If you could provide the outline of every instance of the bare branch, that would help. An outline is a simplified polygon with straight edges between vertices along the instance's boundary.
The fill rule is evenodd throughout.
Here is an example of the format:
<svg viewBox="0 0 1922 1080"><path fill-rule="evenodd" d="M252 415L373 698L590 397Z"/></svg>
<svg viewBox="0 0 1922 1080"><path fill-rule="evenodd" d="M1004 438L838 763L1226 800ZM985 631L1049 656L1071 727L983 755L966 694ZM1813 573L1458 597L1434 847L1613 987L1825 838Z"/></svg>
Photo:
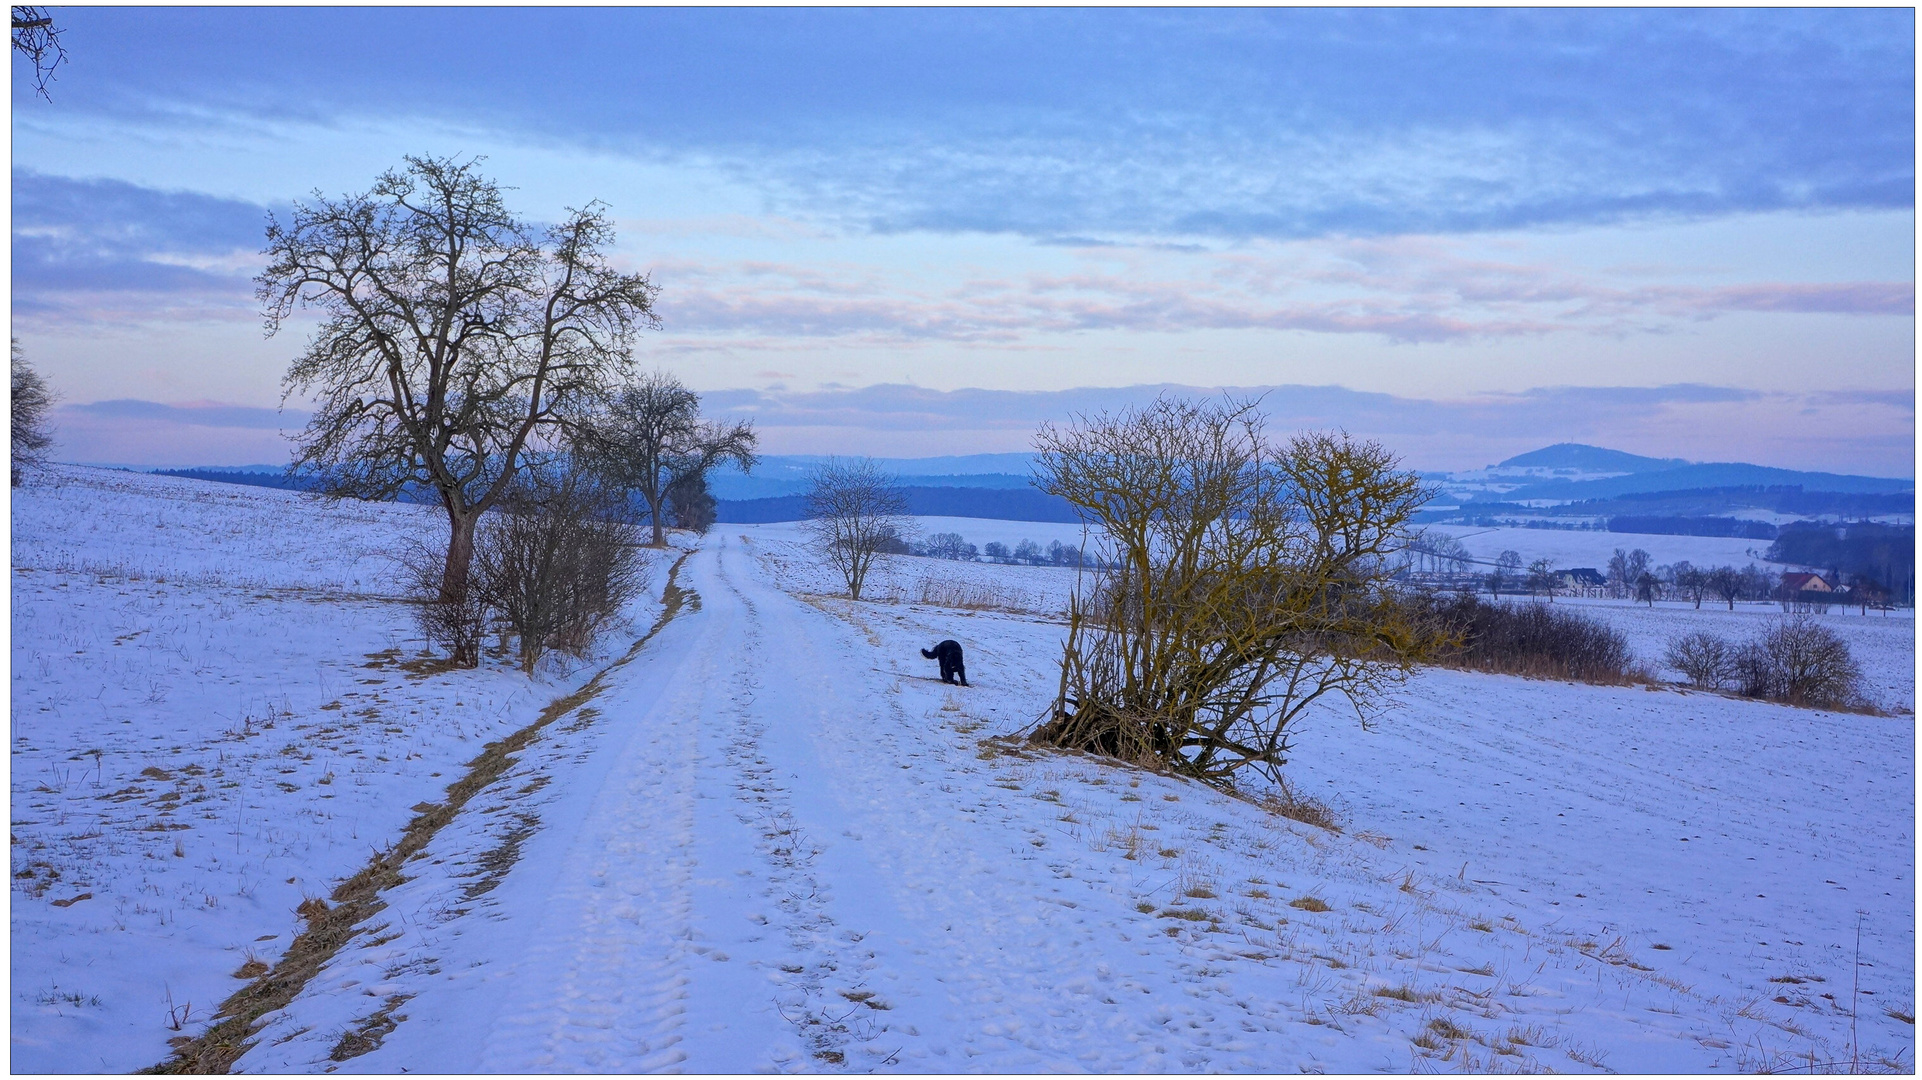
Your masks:
<svg viewBox="0 0 1922 1080"><path fill-rule="evenodd" d="M12 51L26 59L34 66L35 91L45 100L51 101L48 85L53 79L55 70L68 58L59 37L62 33L44 7L15 5L12 9Z"/></svg>

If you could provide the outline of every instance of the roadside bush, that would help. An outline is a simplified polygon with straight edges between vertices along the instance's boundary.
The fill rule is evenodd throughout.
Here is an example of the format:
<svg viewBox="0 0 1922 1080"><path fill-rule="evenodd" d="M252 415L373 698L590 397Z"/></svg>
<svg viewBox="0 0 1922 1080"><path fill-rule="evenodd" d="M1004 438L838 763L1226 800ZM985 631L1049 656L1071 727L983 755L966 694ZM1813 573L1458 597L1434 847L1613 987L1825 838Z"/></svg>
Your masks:
<svg viewBox="0 0 1922 1080"><path fill-rule="evenodd" d="M1725 639L1712 633L1696 632L1671 641L1664 655L1664 662L1683 673L1692 685L1700 689L1721 690L1738 676L1738 650Z"/></svg>
<svg viewBox="0 0 1922 1080"><path fill-rule="evenodd" d="M457 600L446 600L442 587L445 565L444 552L424 543L417 543L399 556L408 595L414 599L416 622L429 642L444 647L453 657L478 657L486 619L486 609L478 590L469 587Z"/></svg>
<svg viewBox="0 0 1922 1080"><path fill-rule="evenodd" d="M645 567L637 549L641 541L639 530L627 517L624 501L578 472L555 476L545 484L537 479L502 501L499 508L482 519L475 542L476 589L484 606L517 639L521 668L531 674L541 657L550 649L582 656L603 627L646 583Z"/></svg>
<svg viewBox="0 0 1922 1080"><path fill-rule="evenodd" d="M1472 594L1460 594L1449 598L1429 597L1427 614L1451 643L1440 650L1436 661L1446 666L1508 674L1614 684L1637 681L1646 677L1634 665L1626 639L1620 632L1576 612L1537 602L1510 605L1487 602Z"/></svg>

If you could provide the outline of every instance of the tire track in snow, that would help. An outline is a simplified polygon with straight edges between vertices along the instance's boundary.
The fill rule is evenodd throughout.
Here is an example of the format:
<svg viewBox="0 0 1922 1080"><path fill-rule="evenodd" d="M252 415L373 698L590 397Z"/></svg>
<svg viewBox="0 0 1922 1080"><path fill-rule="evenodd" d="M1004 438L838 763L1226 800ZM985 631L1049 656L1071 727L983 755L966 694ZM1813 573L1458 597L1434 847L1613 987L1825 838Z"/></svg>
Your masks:
<svg viewBox="0 0 1922 1080"><path fill-rule="evenodd" d="M735 819L756 837L754 847L764 866L766 885L761 894L772 901L789 954L778 970L786 977L775 997L776 1012L793 1027L816 1062L831 1066L847 1065L852 1043L873 1041L878 1026L863 1015L864 1005L833 994L830 986L843 967L827 890L817 873L816 860L822 851L796 817L792 795L762 746L769 729L768 709L780 706L759 701L768 667L789 668L786 656L774 664L763 630L764 613L728 573L728 557L716 551L716 571L744 615L737 654L746 660L734 670L730 695L736 727L726 734L721 755L732 775ZM856 943L865 935L850 934Z"/></svg>

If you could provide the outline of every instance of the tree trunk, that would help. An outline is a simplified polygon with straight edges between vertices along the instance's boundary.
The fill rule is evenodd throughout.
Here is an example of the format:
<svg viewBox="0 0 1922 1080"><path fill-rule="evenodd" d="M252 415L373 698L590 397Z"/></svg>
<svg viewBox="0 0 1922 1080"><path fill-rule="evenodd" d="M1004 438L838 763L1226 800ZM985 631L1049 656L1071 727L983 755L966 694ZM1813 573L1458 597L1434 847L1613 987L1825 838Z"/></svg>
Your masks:
<svg viewBox="0 0 1922 1080"><path fill-rule="evenodd" d="M665 543L662 519L663 505L665 498L664 493L658 493L652 489L643 492L649 502L653 533L653 547L664 547Z"/></svg>
<svg viewBox="0 0 1922 1080"><path fill-rule="evenodd" d="M445 560L438 602L447 606L450 614L462 611L467 605L476 526L479 515L474 513L458 513L450 509L450 537ZM479 627L475 626L472 633L456 633L451 644L452 660L458 666L471 668L478 667Z"/></svg>

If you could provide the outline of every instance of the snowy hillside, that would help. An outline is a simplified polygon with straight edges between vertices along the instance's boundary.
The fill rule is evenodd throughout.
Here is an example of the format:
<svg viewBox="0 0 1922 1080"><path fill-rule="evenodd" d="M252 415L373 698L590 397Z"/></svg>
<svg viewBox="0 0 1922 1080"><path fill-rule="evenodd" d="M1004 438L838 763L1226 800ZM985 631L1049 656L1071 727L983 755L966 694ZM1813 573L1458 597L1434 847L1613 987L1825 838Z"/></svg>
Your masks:
<svg viewBox="0 0 1922 1080"><path fill-rule="evenodd" d="M1372 732L1333 712L1310 719L1290 770L1345 817L1342 833L1313 828L1189 782L1001 740L1031 724L1052 696L1069 570L896 559L876 574L874 602L847 603L788 526L717 528L673 574L677 603L663 609L669 562L600 662L530 682L495 665L469 673L426 663L381 553L436 526L428 508L319 503L290 493L71 469L14 494L12 1056L16 1070L127 1070L157 1063L262 966L283 965L314 904L414 828L425 839L366 921L256 1025L238 1071L1084 1071L1733 1070L1914 1062L1913 716L1836 715L1672 690L1593 687L1448 671L1422 673ZM1883 692L1913 699L1913 620L1841 623ZM486 742L521 730L526 746L453 814L433 810ZM943 686L917 650L949 636L966 646L970 688Z"/></svg>

